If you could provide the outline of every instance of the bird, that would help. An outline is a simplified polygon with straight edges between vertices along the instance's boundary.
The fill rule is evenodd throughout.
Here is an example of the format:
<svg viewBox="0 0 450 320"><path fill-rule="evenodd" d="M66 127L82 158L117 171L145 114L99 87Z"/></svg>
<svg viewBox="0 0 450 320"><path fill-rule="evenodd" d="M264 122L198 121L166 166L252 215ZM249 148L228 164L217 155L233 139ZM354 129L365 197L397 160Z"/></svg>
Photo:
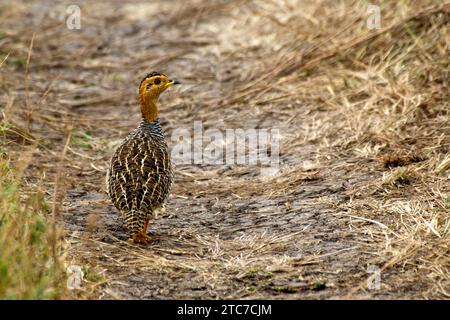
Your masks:
<svg viewBox="0 0 450 320"><path fill-rule="evenodd" d="M154 71L146 75L139 84L139 99L142 118L140 123L124 140L117 148L113 154L106 176L107 192L112 202L120 213L131 236L128 242L135 244L142 244L146 245L150 243L150 238L147 234L148 225L151 219L156 217L158 211L165 211L164 205L170 193L174 178L174 173L168 148L160 122L157 104L160 94L173 85L181 84L178 80L171 80L165 74Z"/></svg>

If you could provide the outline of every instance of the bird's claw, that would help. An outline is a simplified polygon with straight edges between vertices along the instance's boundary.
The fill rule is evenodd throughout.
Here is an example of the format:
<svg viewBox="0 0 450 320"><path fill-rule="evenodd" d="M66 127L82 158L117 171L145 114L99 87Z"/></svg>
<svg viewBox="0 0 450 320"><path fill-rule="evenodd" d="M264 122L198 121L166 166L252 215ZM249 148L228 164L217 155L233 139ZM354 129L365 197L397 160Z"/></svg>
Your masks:
<svg viewBox="0 0 450 320"><path fill-rule="evenodd" d="M149 244L151 239L150 238L148 235L141 233L137 233L139 234L134 234L131 239L128 240L129 243L134 244L142 244L147 245Z"/></svg>

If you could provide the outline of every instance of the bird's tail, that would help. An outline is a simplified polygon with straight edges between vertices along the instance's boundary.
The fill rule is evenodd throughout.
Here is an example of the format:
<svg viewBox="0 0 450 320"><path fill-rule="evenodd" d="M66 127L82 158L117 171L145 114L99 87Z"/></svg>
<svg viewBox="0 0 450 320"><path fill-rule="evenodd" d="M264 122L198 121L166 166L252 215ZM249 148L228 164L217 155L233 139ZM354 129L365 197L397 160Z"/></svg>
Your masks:
<svg viewBox="0 0 450 320"><path fill-rule="evenodd" d="M123 216L126 228L128 229L131 234L136 234L142 231L143 228L145 223L146 218L146 214L143 214L142 212L135 210L131 210L131 211L124 213L123 212Z"/></svg>

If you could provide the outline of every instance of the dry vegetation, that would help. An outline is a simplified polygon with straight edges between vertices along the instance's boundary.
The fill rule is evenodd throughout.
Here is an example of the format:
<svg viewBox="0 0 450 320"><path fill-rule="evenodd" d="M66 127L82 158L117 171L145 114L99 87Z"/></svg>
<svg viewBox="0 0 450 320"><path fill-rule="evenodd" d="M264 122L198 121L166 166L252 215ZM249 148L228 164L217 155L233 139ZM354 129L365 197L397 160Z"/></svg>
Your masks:
<svg viewBox="0 0 450 320"><path fill-rule="evenodd" d="M52 220L64 215L65 262L82 266L85 274L83 288L72 293L77 298L406 298L421 299L450 297L450 213L449 35L450 7L440 1L383 1L381 30L367 29L367 1L229 1L126 1L105 3L81 2L82 30L68 30L63 19L68 2L2 2L0 9L0 72L1 150L11 166L24 169L24 174L16 174L14 192L10 193L10 173L2 169L1 219L11 221L0 225L0 273L23 268L37 275L20 284L0 277L0 297L62 297L52 287L61 278L50 252L63 244L52 231ZM164 95L161 100L161 115L167 137L178 127L192 128L193 120L202 120L205 128L279 128L281 133L280 173L273 177L260 176L258 167L182 165L177 167L177 179L165 218L155 221L150 229L155 241L147 248L127 244L127 235L114 208L105 199L103 183L107 162L115 146L139 120L136 89L142 75L155 68L183 81L183 88ZM366 285L368 265L381 269L381 289L369 290ZM29 248L37 260L10 259L24 255L20 248ZM37 232L43 232L38 249L26 241ZM39 293L25 291L27 281L34 283ZM7 231L19 225L24 229L12 236ZM48 210L36 203L48 197ZM26 154L33 159L21 163L18 156Z"/></svg>
<svg viewBox="0 0 450 320"><path fill-rule="evenodd" d="M48 202L40 189L36 188L31 192L23 189L20 185L24 168L32 156L30 152L26 152L14 170L9 167L9 162L5 154L1 153L0 166L0 298L7 299L53 299L62 297L66 289L65 283L64 258L61 242L61 231L47 213L51 212Z"/></svg>

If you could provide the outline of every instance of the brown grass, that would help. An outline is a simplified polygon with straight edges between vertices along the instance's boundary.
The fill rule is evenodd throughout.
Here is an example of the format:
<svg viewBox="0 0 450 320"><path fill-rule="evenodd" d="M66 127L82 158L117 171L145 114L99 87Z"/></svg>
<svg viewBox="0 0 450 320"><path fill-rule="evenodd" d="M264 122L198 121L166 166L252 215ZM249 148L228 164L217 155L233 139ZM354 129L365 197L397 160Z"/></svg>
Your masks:
<svg viewBox="0 0 450 320"><path fill-rule="evenodd" d="M31 4L19 3L0 10L0 106L2 113L2 138L8 154L15 155L32 142L39 148L25 174L32 182L42 176L44 188L53 194L57 165L69 131L73 137L66 149L58 190L67 192L63 206L69 262L83 266L85 273L84 289L73 294L81 298L368 298L448 299L450 294L450 196L449 191L450 149L448 51L449 3L436 5L436 1L391 1L382 4L381 30L369 30L366 26L368 1L221 1L169 2L82 4L82 30L69 31L60 17L66 5L41 4L33 11ZM258 167L180 165L167 216L154 222L152 230L156 241L148 248L130 246L114 209L104 198L103 183L107 162L116 144L140 121L135 90L142 75L154 68L182 80L184 87L161 97L161 115L167 137L178 127L192 128L193 121L202 120L205 128L279 128L281 133L281 172L275 177L260 177ZM368 265L380 267L382 288L373 291L366 287Z"/></svg>
<svg viewBox="0 0 450 320"><path fill-rule="evenodd" d="M1 145L0 174L0 299L54 299L64 297L65 290L64 254L60 228L49 217L49 202L38 183L30 183L23 175L24 170L29 164L32 154L36 151L32 148L24 151L19 161L15 164L15 168L10 166L10 162Z"/></svg>

